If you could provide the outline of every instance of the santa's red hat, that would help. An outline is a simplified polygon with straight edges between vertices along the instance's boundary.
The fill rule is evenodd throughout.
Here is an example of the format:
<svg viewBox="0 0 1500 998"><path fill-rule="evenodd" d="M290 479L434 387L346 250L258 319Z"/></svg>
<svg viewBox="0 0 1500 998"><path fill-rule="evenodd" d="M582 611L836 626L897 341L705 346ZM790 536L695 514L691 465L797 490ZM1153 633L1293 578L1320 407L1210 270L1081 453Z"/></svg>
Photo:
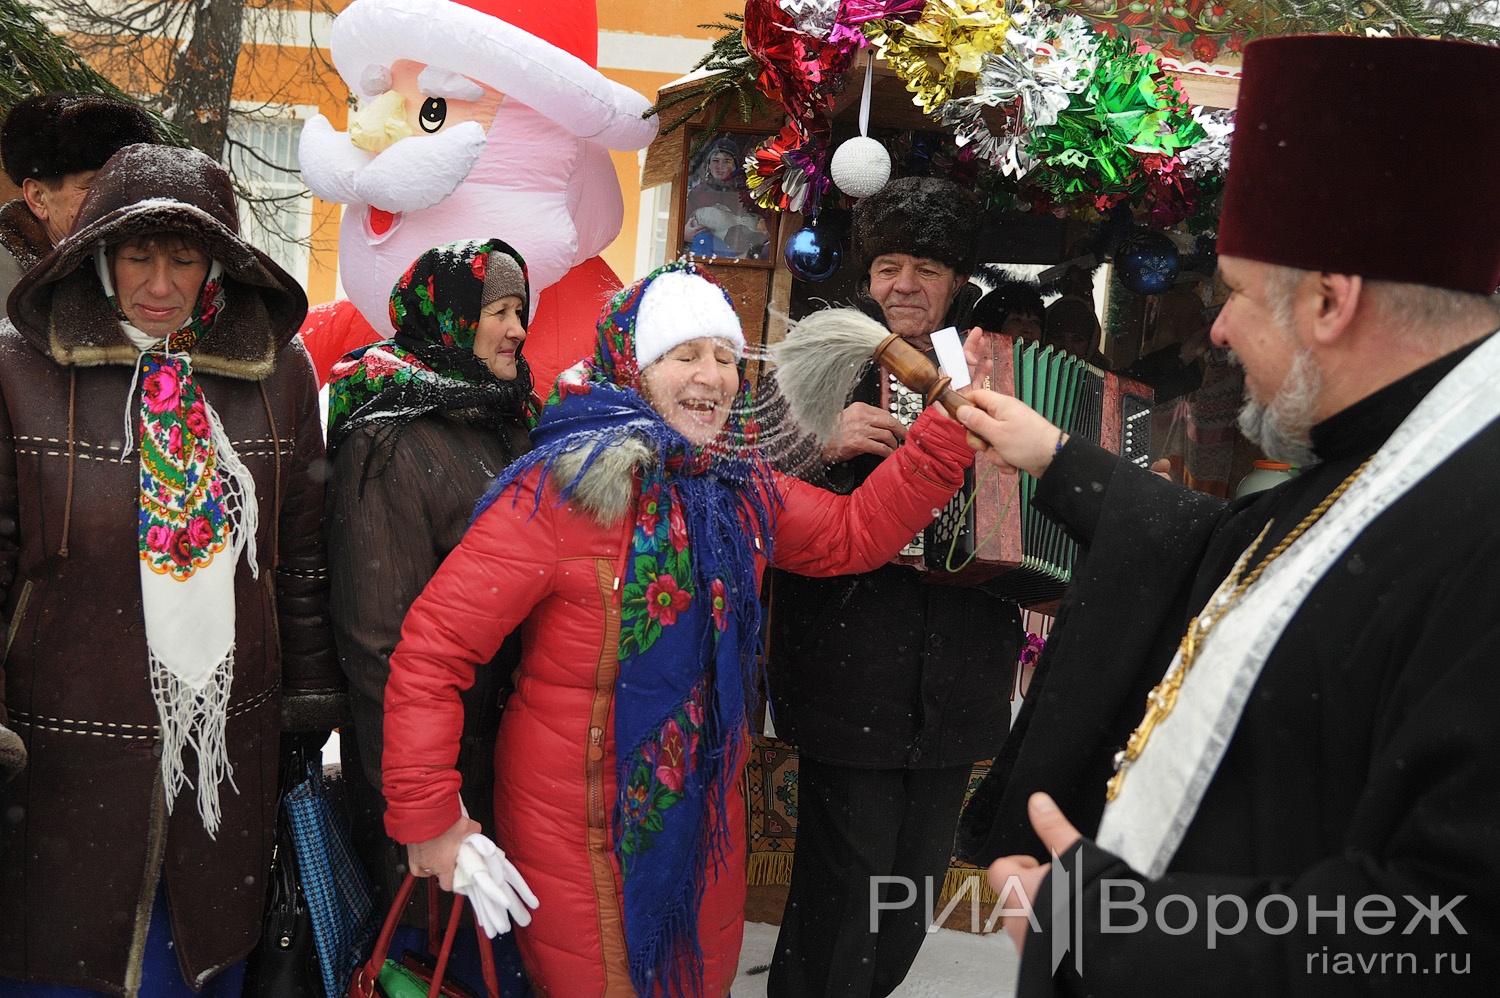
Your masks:
<svg viewBox="0 0 1500 998"><path fill-rule="evenodd" d="M515 26L575 56L593 68L597 68L597 12L594 0L563 0L559 2L539 2L535 0L455 0L458 4L477 10Z"/></svg>
<svg viewBox="0 0 1500 998"><path fill-rule="evenodd" d="M656 119L641 119L650 103L640 94L601 75L597 69L597 15L593 0L355 0L335 19L330 48L338 72L357 94L375 96L388 86L390 65L403 58L453 71L482 82L547 116L578 136L617 150L643 149L656 134Z"/></svg>

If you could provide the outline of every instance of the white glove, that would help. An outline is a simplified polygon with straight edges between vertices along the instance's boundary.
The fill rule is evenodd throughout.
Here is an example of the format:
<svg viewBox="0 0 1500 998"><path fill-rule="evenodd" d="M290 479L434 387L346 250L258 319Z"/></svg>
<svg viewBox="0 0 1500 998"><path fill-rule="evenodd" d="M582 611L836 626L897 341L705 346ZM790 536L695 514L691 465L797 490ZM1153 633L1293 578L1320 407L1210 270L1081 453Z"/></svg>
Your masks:
<svg viewBox="0 0 1500 998"><path fill-rule="evenodd" d="M539 902L520 873L506 858L502 850L486 836L476 833L467 837L459 848L453 880L453 892L470 898L480 925L490 939L509 931L512 922L523 927L531 921L530 908L536 908Z"/></svg>

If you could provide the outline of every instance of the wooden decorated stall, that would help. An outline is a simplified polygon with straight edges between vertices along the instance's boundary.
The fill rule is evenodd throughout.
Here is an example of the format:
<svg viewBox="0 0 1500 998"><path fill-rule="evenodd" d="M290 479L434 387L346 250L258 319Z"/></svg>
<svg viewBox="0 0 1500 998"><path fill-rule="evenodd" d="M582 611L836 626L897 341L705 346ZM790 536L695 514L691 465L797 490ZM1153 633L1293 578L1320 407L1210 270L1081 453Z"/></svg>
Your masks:
<svg viewBox="0 0 1500 998"><path fill-rule="evenodd" d="M984 287L1009 275L1041 272L1055 295L1070 261L1093 278L1093 302L1108 333L1099 344L1113 366L1123 366L1182 332L1181 308L1167 305L1165 329L1156 329L1163 312L1150 293L1131 296L1113 277L1112 252L1125 236L1170 233L1178 266L1190 285L1204 285L1211 275L1182 266L1201 230L1211 228L1228 127L1211 118L1212 136L1192 116L1233 107L1241 32L1222 32L1209 65L1190 56L1211 50L1167 42L1150 24L1140 29L1163 49L1188 57L1132 55L1130 43L1061 8L1046 23L1068 25L1071 40L1109 40L1118 81L1103 102L1057 88L1046 99L1071 104L1060 124L1022 127L1041 90L1004 89L967 63L1007 54L1003 29L1026 24L994 2L832 3L851 23L834 23L820 40L772 0L749 0L743 28L722 38L704 69L662 88L657 97L662 132L645 154L642 187L671 186L668 256L693 252L732 290L752 341L774 343L785 331L779 315L799 317L824 302L852 302L861 277L849 240L851 198L832 179L834 152L862 130L887 150L892 175L919 173L950 176L984 195L987 207L979 259L1001 269L976 278ZM1177 151L1206 142L1203 191L1182 198L1183 168L1159 169ZM1103 108L1133 123L1080 148L1077 123ZM1059 30L1049 43L1039 17L1032 18L1038 49L1031 53L1030 79L1046 83L1045 67L1058 63ZM1154 161L1125 145L1169 119L1176 134L1159 145ZM728 204L712 165L738 155L736 203ZM1093 82L1079 66L1070 87ZM1029 159L1028 143L1051 153ZM916 35L933 36L931 44L913 44ZM868 103L863 92L873 62ZM1179 204L1160 203L1175 192Z"/></svg>
<svg viewBox="0 0 1500 998"><path fill-rule="evenodd" d="M797 319L826 304L859 304L862 271L850 247L851 208L892 176L936 174L977 192L985 205L975 282L987 291L1004 281L1032 281L1050 302L1073 300L1094 317L1092 340L1075 353L1089 366L1158 385L1150 458L1168 457L1179 479L1223 495L1255 456L1236 442L1237 371L1201 347L1224 292L1215 279L1214 237L1237 90L1239 52L1253 35L1280 32L1381 30L1409 34L1453 33L1411 12L1337 0L1315 7L1272 0L1063 0L1050 8L1020 0L749 0L696 72L660 90L656 107L662 131L645 156L642 186L671 185L670 256L693 252L731 289L752 343L774 343L785 334L784 315ZM768 739L757 744L748 776L752 883L786 882L796 821L795 751ZM1201 366L1191 392L1172 379L1193 364ZM1048 622L1034 617L1032 659ZM949 893L973 873L954 867Z"/></svg>
<svg viewBox="0 0 1500 998"><path fill-rule="evenodd" d="M662 131L645 156L641 186L669 185L668 256L693 253L731 290L751 343L772 344L785 335L785 315L797 319L828 303L858 304L864 274L851 245L852 207L891 175L943 175L979 193L985 205L976 282L987 290L1002 281L1028 277L1052 297L1075 294L1097 318L1090 359L1119 367L1201 330L1212 287L1212 255L1201 236L1211 234L1236 88L1235 65L1174 62L1068 12L1012 11L990 0L784 5L807 14L821 8L832 20L800 19L770 0L749 0L742 27L722 38L704 70L664 87L657 96ZM748 773L751 884L787 883L796 824L796 752L775 739L758 739ZM979 883L956 864L942 895ZM1054 601L1061 585L1042 586L1031 602ZM995 536L1017 533L1015 516Z"/></svg>

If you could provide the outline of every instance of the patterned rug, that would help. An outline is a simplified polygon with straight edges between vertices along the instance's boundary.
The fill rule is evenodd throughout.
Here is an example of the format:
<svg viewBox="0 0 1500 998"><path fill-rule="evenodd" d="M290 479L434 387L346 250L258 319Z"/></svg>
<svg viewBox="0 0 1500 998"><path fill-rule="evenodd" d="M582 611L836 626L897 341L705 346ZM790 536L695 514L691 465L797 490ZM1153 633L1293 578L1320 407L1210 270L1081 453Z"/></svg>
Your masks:
<svg viewBox="0 0 1500 998"><path fill-rule="evenodd" d="M797 753L794 747L778 740L757 736L752 742L750 755L745 771L745 795L747 804L748 846L747 882L752 885L790 884L797 820ZM979 884L980 900L992 904L997 898L977 868L953 858L939 898L948 899L967 882ZM988 771L990 763L986 761L974 765L967 794L972 794Z"/></svg>

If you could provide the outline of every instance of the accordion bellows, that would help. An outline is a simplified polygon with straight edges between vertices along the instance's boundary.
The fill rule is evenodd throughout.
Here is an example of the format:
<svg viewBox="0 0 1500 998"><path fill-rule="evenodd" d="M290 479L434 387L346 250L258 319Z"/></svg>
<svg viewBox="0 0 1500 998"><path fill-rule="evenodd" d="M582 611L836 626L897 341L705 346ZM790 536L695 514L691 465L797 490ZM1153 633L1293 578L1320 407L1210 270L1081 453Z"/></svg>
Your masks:
<svg viewBox="0 0 1500 998"><path fill-rule="evenodd" d="M1037 480L1026 473L1003 474L984 461L967 471L965 485L928 528L895 559L927 573L926 581L937 584L971 585L983 582L990 591L1025 606L1042 606L1057 601L1070 578L1077 547L1063 530L1032 507ZM975 386L1017 397L1072 435L1091 440L1143 467L1149 463L1151 389L1139 383L1099 370L1064 352L1005 335L987 333L982 337L981 364L974 377ZM882 383L882 400L897 418L910 424L921 411L922 401L887 375Z"/></svg>

